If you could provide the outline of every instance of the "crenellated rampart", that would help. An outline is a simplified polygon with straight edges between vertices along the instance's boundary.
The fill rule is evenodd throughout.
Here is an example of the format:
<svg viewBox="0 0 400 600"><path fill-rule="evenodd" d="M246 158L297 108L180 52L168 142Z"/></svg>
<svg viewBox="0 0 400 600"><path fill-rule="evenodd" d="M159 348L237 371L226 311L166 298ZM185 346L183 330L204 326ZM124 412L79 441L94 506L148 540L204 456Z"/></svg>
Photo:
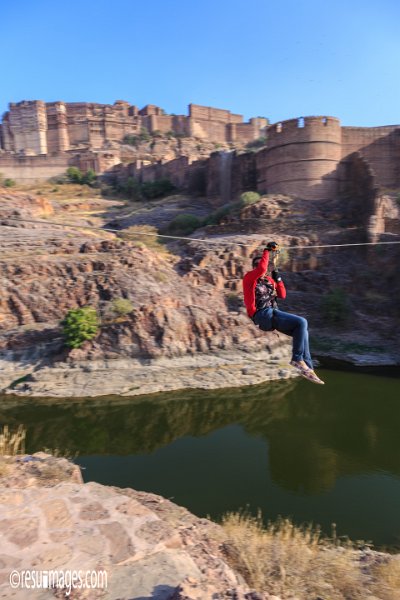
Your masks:
<svg viewBox="0 0 400 600"><path fill-rule="evenodd" d="M312 199L330 198L335 195L338 183L337 167L341 159L341 129L339 120L332 117L307 117L296 119L292 119L271 125L267 130L268 146L257 154L258 186L259 192L280 193Z"/></svg>

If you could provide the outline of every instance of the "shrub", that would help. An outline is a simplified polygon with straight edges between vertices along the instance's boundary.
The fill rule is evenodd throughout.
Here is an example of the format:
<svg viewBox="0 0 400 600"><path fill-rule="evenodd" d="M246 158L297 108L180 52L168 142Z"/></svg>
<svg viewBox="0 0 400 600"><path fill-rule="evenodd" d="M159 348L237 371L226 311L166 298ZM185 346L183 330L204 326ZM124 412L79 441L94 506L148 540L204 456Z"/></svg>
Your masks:
<svg viewBox="0 0 400 600"><path fill-rule="evenodd" d="M136 147L139 143L140 141L139 136L130 134L129 135L125 135L125 136L123 139L123 143Z"/></svg>
<svg viewBox="0 0 400 600"><path fill-rule="evenodd" d="M82 179L82 183L90 186L94 184L97 179L97 175L93 169L88 169L84 175L83 173Z"/></svg>
<svg viewBox="0 0 400 600"><path fill-rule="evenodd" d="M147 129L145 128L141 128L141 131L139 135L139 139L142 141L148 141L152 138L151 137Z"/></svg>
<svg viewBox="0 0 400 600"><path fill-rule="evenodd" d="M127 197L132 200L154 199L168 195L175 190L174 185L167 179L162 179L141 183L133 177L129 177L125 180L120 182L117 178L110 179L108 185L103 184L102 187L103 194L105 195L111 191L116 194Z"/></svg>
<svg viewBox="0 0 400 600"><path fill-rule="evenodd" d="M67 182L81 185L85 184L90 186L94 184L97 179L97 175L93 169L88 169L84 174L80 169L76 167L69 167L66 172L66 176Z"/></svg>
<svg viewBox="0 0 400 600"><path fill-rule="evenodd" d="M174 185L167 179L161 179L150 182L146 182L141 185L141 191L144 197L148 199L152 199L161 197L172 193L175 189Z"/></svg>
<svg viewBox="0 0 400 600"><path fill-rule="evenodd" d="M177 235L188 235L201 226L202 222L196 215L185 213L180 214L171 221L167 229L169 233Z"/></svg>
<svg viewBox="0 0 400 600"><path fill-rule="evenodd" d="M261 197L259 193L251 191L247 191L247 192L242 193L240 197L240 203L242 207L247 206L255 203L259 201Z"/></svg>
<svg viewBox="0 0 400 600"><path fill-rule="evenodd" d="M16 185L16 181L10 178L6 178L4 181L3 185L6 187L12 187Z"/></svg>
<svg viewBox="0 0 400 600"><path fill-rule="evenodd" d="M102 190L103 194L106 194L108 189L113 193L119 194L132 200L137 200L142 199L141 186L139 182L133 177L129 177L123 181L118 181L117 179L111 180L109 185L102 184Z"/></svg>
<svg viewBox="0 0 400 600"><path fill-rule="evenodd" d="M132 312L134 307L129 299L121 298L117 298L112 301L112 310L116 315L121 316L125 316Z"/></svg>
<svg viewBox="0 0 400 600"><path fill-rule="evenodd" d="M82 183L83 174L82 173L80 169L76 167L69 167L66 172L66 176L68 181L71 183L78 183L78 184Z"/></svg>
<svg viewBox="0 0 400 600"><path fill-rule="evenodd" d="M99 322L96 310L90 306L77 309L71 309L67 314L61 323L66 341L66 345L72 348L79 348L87 340L93 339L97 334L99 327Z"/></svg>
<svg viewBox="0 0 400 600"><path fill-rule="evenodd" d="M218 225L224 217L231 213L234 208L234 203L227 203L222 206L211 213L206 217L203 224L206 225Z"/></svg>
<svg viewBox="0 0 400 600"><path fill-rule="evenodd" d="M227 537L224 547L228 563L243 576L249 586L260 592L266 592L284 598L298 598L298 600L324 599L328 600L364 600L372 594L388 600L395 600L400 580L400 563L397 557L388 557L384 563L375 559L372 569L372 577L366 572L365 563L357 557L358 544L353 543L346 539L339 539L333 530L332 539L324 538L318 529L311 526L298 527L285 518L264 528L261 517L254 517L244 514L228 514L223 520L222 524Z"/></svg>
<svg viewBox="0 0 400 600"><path fill-rule="evenodd" d="M333 290L325 295L322 300L322 313L327 322L334 325L343 324L347 320L348 298L344 291L340 288L334 288Z"/></svg>

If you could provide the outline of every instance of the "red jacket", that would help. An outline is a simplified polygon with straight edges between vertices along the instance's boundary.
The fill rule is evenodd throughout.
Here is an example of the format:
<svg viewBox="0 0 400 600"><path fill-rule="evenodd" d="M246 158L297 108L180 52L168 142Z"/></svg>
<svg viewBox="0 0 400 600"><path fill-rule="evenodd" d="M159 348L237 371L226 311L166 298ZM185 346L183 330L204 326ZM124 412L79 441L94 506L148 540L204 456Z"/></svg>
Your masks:
<svg viewBox="0 0 400 600"><path fill-rule="evenodd" d="M249 317L252 317L256 313L255 296L255 290L258 278L265 276L268 266L269 258L269 254L268 250L264 250L262 257L257 266L257 267L245 274L243 280L243 285L244 301L247 311ZM277 283L267 275L266 279L272 284L277 293L277 297L284 299L286 296L286 290L283 281Z"/></svg>

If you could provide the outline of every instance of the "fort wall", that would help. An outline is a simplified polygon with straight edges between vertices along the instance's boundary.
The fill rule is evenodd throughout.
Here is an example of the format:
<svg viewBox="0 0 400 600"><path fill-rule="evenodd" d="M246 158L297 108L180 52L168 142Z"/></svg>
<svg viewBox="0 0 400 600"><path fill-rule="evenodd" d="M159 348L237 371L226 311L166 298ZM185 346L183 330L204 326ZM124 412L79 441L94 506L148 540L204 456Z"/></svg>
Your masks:
<svg viewBox="0 0 400 600"><path fill-rule="evenodd" d="M0 154L0 171L6 178L10 178L18 181L22 183L33 183L37 181L43 180L58 176L64 173L66 169L75 162L68 153L65 153L50 157L45 155L36 156L16 155L12 155Z"/></svg>
<svg viewBox="0 0 400 600"><path fill-rule="evenodd" d="M47 178L61 173L60 169L72 164L88 166L101 174L122 159L120 143L126 135L138 135L143 128L150 132L172 133L218 142L245 144L267 135L267 145L255 154L226 156L211 156L206 170L209 196L216 199L225 190L221 196L236 195L251 187L262 193L282 193L311 200L335 198L347 184L347 163L356 152L366 161L378 186L391 189L400 188L400 126L391 126L367 128L355 127L341 127L339 120L328 116L312 116L288 120L270 125L266 119L258 117L245 122L242 116L223 109L189 104L189 115L168 115L158 106L149 104L141 109L119 99L113 105L81 102L69 103L60 102L24 101L11 104L0 125L0 172L11 178L23 181ZM187 171L193 167L177 160L169 174L176 180L188 181ZM143 177L153 177L159 166L152 171L148 169ZM40 160L24 161L23 157L45 157ZM229 183L226 175L228 164L232 174ZM182 178L176 171L183 168ZM218 181L221 176L225 183Z"/></svg>
<svg viewBox="0 0 400 600"><path fill-rule="evenodd" d="M348 127L342 127L342 157L344 161L355 152L359 152L361 156L367 160L373 172L377 182L381 187L392 188L396 188L400 186L400 126L387 126L383 127L366 128Z"/></svg>
<svg viewBox="0 0 400 600"><path fill-rule="evenodd" d="M298 119L293 119L272 125L267 130L268 146L257 154L257 162L258 178L257 189L262 193L281 193L309 199L321 199L334 197L337 192L339 177L337 170L341 157L341 129L339 120L332 117L306 117Z"/></svg>

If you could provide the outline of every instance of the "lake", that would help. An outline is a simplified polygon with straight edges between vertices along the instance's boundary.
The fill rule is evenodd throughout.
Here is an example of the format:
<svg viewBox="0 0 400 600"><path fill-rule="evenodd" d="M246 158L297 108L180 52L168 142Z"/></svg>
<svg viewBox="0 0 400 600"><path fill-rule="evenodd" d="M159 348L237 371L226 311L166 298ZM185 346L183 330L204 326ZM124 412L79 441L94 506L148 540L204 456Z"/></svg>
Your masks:
<svg viewBox="0 0 400 600"><path fill-rule="evenodd" d="M332 523L336 524L338 534L372 542L379 547L400 548L400 379L347 372L318 370L327 385L317 386L300 379L276 382L250 387L208 391L192 390L129 398L68 399L52 402L39 399L0 397L0 424L15 427L22 422L27 428L27 453L47 448L79 453L75 461L82 466L84 480L148 491L163 495L198 515L219 519L223 513L246 508L254 513L260 508L266 521L280 516L290 516L297 523L314 521L329 535Z"/></svg>

